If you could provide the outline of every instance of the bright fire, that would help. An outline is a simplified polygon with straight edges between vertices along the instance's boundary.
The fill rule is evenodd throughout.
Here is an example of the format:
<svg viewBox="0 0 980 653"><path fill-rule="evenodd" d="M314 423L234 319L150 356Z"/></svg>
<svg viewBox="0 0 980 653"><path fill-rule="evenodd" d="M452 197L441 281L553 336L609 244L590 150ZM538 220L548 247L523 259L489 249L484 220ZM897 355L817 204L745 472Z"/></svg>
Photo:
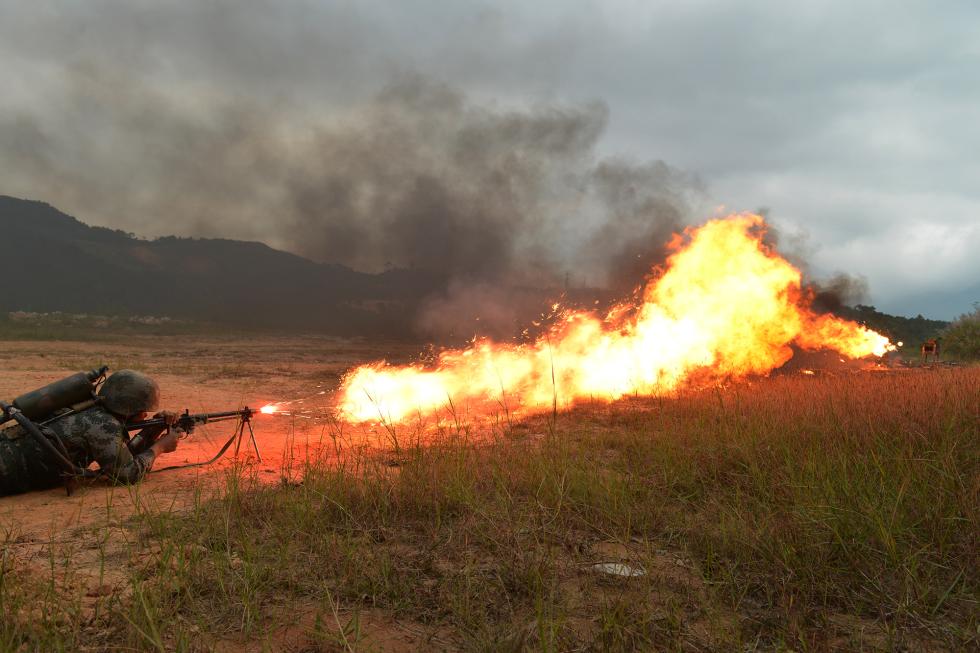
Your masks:
<svg viewBox="0 0 980 653"><path fill-rule="evenodd" d="M260 407L260 414L272 414L276 413L279 409L277 404L268 404Z"/></svg>
<svg viewBox="0 0 980 653"><path fill-rule="evenodd" d="M434 366L415 365L394 367L381 362L358 367L345 378L341 390L341 412L351 421L399 422L461 406L486 405L488 410L548 410L586 399L614 400L629 395L658 395L695 381L702 383L769 372L792 358L791 343L808 350L832 349L849 358L880 355L893 348L887 338L853 322L811 312L799 271L763 243L765 220L754 214L737 214L689 229L674 238L664 272L645 286L639 307L626 303L614 307L604 318L585 311L572 311L533 344L499 344L482 338L466 349L444 351Z"/></svg>

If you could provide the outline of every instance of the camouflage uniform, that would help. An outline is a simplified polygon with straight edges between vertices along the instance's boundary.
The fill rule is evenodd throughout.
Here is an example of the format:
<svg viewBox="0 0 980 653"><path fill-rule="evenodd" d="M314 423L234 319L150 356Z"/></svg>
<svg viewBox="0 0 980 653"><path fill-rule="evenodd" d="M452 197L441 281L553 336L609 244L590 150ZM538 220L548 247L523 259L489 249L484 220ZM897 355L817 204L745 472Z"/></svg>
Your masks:
<svg viewBox="0 0 980 653"><path fill-rule="evenodd" d="M93 462L97 463L101 472L115 483L133 483L141 479L152 466L156 453L148 447L142 451L131 452L124 423L119 417L97 405L85 410L58 418L41 429L56 433L61 437L72 461L81 468L86 468ZM47 451L18 425L0 431L0 496L47 488L56 487L63 483L63 472ZM162 428L154 434L144 432L138 441L152 443Z"/></svg>

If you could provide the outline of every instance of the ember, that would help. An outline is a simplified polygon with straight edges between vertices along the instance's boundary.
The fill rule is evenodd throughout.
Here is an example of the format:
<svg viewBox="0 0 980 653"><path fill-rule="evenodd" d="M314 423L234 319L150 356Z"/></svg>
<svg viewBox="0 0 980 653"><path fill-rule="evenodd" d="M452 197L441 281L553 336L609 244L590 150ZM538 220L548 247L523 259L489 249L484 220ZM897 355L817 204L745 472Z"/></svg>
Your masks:
<svg viewBox="0 0 980 653"><path fill-rule="evenodd" d="M639 306L621 303L603 317L584 311L569 311L539 340L527 345L503 344L480 338L468 349L444 351L433 368L416 365L393 367L381 362L358 367L345 378L341 390L341 411L349 420L398 422L465 404L549 411L585 399L613 400L629 395L657 396L696 380L701 383L767 373L792 358L791 343L808 350L831 349L848 358L881 355L894 348L885 337L858 324L828 315L817 315L809 308L809 296L801 287L801 273L762 242L766 224L760 215L737 214L689 229L674 238L664 272L645 286Z"/></svg>

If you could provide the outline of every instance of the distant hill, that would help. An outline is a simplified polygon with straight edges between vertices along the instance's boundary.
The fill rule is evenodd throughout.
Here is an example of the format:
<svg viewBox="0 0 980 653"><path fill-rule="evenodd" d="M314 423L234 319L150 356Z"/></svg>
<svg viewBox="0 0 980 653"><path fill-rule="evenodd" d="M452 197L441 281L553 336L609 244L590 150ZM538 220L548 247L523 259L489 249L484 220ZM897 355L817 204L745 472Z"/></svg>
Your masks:
<svg viewBox="0 0 980 653"><path fill-rule="evenodd" d="M112 315L139 314L254 327L313 329L332 334L404 334L420 300L439 286L438 280L418 271L394 270L379 274L360 273L339 265L319 264L259 243L219 239L163 238L145 241L120 231L88 226L44 203L0 195L0 236L5 246L0 261L0 273L5 282L0 298L0 311L67 312Z"/></svg>
<svg viewBox="0 0 980 653"><path fill-rule="evenodd" d="M917 353L919 347L925 340L939 336L944 329L949 326L949 322L925 318L921 315L911 318L892 315L880 312L873 306L859 304L853 307L844 306L833 311L841 316L861 323L889 337L894 343L903 342L906 351Z"/></svg>

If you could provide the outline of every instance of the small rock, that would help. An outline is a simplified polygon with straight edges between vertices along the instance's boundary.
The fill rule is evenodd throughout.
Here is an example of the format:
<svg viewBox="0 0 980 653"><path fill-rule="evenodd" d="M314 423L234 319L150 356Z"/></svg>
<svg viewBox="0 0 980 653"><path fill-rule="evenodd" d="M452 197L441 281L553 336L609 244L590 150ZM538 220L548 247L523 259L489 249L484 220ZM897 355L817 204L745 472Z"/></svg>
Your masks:
<svg viewBox="0 0 980 653"><path fill-rule="evenodd" d="M623 577L640 577L645 575L646 571L642 568L616 562L604 562L592 565L592 570L601 573Z"/></svg>

